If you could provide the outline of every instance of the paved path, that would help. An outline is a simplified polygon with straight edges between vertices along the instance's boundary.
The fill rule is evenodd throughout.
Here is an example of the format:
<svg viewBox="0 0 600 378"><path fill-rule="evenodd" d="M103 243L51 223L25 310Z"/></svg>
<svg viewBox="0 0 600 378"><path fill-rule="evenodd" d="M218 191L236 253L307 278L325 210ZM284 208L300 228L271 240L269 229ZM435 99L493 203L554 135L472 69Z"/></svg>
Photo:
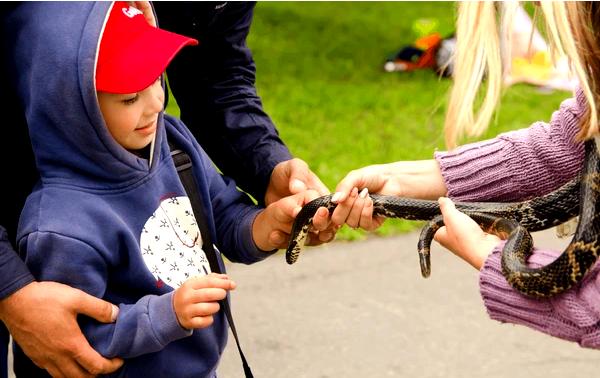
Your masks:
<svg viewBox="0 0 600 378"><path fill-rule="evenodd" d="M446 251L436 246L432 252L432 276L427 279L421 279L416 252L416 233L392 238L373 238L359 242L337 242L305 250L296 264L288 266L282 253L252 266L229 264L227 269L239 286L232 296L234 316L245 352L256 378L403 377L420 377L552 378L595 377L600 370L600 351L584 350L575 344L552 338L524 327L498 323L488 318L478 291L476 271ZM219 378L243 377L240 359L231 336L219 370ZM561 248L569 241L556 239L551 229L534 235L537 245Z"/></svg>

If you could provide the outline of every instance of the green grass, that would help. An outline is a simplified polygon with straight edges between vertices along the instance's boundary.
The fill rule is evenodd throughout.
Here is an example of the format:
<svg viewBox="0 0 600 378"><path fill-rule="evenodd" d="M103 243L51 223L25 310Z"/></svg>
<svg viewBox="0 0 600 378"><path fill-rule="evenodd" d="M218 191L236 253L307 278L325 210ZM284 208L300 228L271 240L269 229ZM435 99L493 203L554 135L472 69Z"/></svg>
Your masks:
<svg viewBox="0 0 600 378"><path fill-rule="evenodd" d="M420 17L438 20L438 31L447 36L453 31L455 4L450 2L258 2L248 42L257 64L257 87L265 108L276 124L282 137L294 155L306 161L332 191L349 170L372 164L402 160L429 159L435 149L444 150L442 130L446 96L450 83L448 79L439 79L430 69L406 73L387 73L382 70L385 59L416 39L412 22ZM511 87L503 98L502 106L495 122L482 138L492 137L499 132L524 127L537 120L548 120L562 99L571 96L565 92L543 94L533 87L519 85ZM386 236L415 228L415 222L389 220L376 233ZM353 239L365 237L363 232L342 228L337 239Z"/></svg>

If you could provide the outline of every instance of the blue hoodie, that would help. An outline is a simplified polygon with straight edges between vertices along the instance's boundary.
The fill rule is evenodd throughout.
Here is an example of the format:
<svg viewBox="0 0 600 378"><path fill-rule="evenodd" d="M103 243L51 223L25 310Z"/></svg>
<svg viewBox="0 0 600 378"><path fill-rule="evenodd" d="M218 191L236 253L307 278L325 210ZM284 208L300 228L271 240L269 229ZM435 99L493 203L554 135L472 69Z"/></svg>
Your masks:
<svg viewBox="0 0 600 378"><path fill-rule="evenodd" d="M161 114L150 160L138 157L120 146L110 135L103 121L96 97L94 78L97 50L104 25L112 3L108 2L26 2L14 12L8 21L8 30L16 38L12 53L19 95L23 100L36 161L41 180L28 198L20 220L17 242L29 268L37 279L62 282L120 306L119 316L115 324L102 324L82 316L80 323L91 345L104 356L125 358L125 363L115 376L188 377L213 376L227 337L227 327L222 313L217 314L213 325L205 329L190 331L181 328L172 307L172 292L187 278L210 270L201 246L202 242L190 205L170 156L167 139L189 154L212 237L231 261L253 263L269 255L256 248L251 236L252 223L259 210L244 194L237 190L234 182L219 174L186 127L178 119Z"/></svg>

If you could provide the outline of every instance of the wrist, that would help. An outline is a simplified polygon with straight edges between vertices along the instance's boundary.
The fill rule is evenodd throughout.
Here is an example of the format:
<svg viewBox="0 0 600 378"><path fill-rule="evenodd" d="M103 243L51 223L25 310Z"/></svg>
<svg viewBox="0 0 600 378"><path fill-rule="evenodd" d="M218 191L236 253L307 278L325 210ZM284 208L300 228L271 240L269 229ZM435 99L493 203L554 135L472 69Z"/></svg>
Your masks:
<svg viewBox="0 0 600 378"><path fill-rule="evenodd" d="M0 300L0 320L4 321L12 316L10 315L13 314L15 309L19 307L23 297L33 289L34 289L37 284L38 283L34 281L27 284L6 297Z"/></svg>
<svg viewBox="0 0 600 378"><path fill-rule="evenodd" d="M183 329L188 329L183 324L183 316L179 314L178 307L178 295L180 294L181 288L181 287L174 290L173 293L171 300L172 308L175 315L176 320L179 326Z"/></svg>
<svg viewBox="0 0 600 378"><path fill-rule="evenodd" d="M447 188L438 163L434 158L429 160L409 161L403 161L390 164L385 173L389 175L392 179L397 180L397 187L400 188L398 195L411 198L435 200L447 194Z"/></svg>
<svg viewBox="0 0 600 378"><path fill-rule="evenodd" d="M474 257L469 262L475 269L480 270L483 266L486 260L489 256L499 244L502 240L502 239L492 234L486 234L479 244L478 242L475 252L474 250L470 255Z"/></svg>
<svg viewBox="0 0 600 378"><path fill-rule="evenodd" d="M260 211L254 219L252 225L252 238L256 248L263 252L268 253L272 252L276 250L276 246L272 245L269 239L269 235L271 231L268 226L269 222L266 213L267 209L263 209L265 210Z"/></svg>

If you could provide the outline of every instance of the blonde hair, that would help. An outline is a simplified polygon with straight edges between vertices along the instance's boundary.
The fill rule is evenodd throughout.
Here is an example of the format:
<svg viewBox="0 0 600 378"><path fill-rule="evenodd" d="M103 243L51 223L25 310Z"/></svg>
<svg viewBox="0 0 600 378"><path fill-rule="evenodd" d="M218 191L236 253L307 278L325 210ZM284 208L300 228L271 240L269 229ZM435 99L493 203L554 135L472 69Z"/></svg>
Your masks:
<svg viewBox="0 0 600 378"><path fill-rule="evenodd" d="M499 18L495 1L466 1L459 4L456 35L457 39L453 77L454 82L451 90L445 122L445 137L447 148L454 148L459 140L465 137L479 137L486 129L498 104L502 88L503 69L507 67L506 62L502 62L502 56L510 56L510 24L519 3L514 1L500 3L502 12ZM598 133L598 111L596 104L600 97L597 80L600 80L600 51L594 31L600 22L600 7L592 2L580 2L540 1L540 8L543 14L553 57L567 56L572 70L579 80L580 86L588 102L588 108L581 122L580 139L587 139ZM480 101L477 97L485 76L486 82L485 95L475 111L475 103ZM498 21L504 32L500 35Z"/></svg>

